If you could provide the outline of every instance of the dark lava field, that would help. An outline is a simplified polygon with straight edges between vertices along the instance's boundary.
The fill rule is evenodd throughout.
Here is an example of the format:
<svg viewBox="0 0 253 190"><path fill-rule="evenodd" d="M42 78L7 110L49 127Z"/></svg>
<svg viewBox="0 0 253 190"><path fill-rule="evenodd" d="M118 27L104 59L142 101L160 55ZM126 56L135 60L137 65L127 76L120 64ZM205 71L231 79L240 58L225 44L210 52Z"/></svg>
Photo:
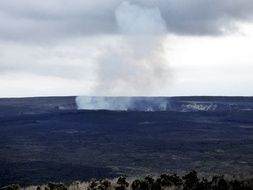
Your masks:
<svg viewBox="0 0 253 190"><path fill-rule="evenodd" d="M41 184L51 181L58 181L69 183L75 180L88 180L92 178L112 178L122 175L132 176L157 175L163 173L175 173L182 174L193 169L205 176L216 174L225 174L233 176L253 176L253 98L247 97L189 97L155 98L139 98L135 101L136 105L131 110L121 111L93 110L78 110L75 101L75 97L49 97L47 98L22 98L0 99L0 186L15 183L22 185ZM157 100L164 102L162 110L153 102ZM116 101L121 101L119 97Z"/></svg>

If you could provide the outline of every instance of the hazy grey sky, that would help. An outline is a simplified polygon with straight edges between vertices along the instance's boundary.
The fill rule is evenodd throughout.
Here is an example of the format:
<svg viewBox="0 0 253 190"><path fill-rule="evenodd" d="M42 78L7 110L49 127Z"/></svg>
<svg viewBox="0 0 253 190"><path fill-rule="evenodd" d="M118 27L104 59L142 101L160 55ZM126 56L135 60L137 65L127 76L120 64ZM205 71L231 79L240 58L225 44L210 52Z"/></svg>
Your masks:
<svg viewBox="0 0 253 190"><path fill-rule="evenodd" d="M253 52L253 0L247 0L99 0L0 0L0 96L33 96L56 95L210 95L253 95Z"/></svg>

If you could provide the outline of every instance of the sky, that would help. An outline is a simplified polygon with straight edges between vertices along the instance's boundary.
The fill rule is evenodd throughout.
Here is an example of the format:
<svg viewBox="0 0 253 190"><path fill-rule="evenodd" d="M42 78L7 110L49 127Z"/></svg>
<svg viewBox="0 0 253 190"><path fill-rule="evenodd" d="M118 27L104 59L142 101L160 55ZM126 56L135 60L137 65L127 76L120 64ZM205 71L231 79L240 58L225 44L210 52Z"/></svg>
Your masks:
<svg viewBox="0 0 253 190"><path fill-rule="evenodd" d="M253 0L109 0L0 0L0 97L54 96L77 95L118 96L181 96L204 95L227 96L253 96Z"/></svg>

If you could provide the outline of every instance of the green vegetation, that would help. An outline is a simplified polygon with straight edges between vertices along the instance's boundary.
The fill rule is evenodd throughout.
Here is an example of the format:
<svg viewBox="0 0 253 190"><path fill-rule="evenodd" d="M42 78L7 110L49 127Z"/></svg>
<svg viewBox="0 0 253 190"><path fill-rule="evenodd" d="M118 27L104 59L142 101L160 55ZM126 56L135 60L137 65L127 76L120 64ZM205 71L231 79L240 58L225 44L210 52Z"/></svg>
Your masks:
<svg viewBox="0 0 253 190"><path fill-rule="evenodd" d="M15 184L3 187L0 190L253 190L253 179L247 179L241 180L233 178L234 179L226 179L223 175L219 176L214 176L210 179L204 178L199 178L196 171L192 171L184 176L179 176L176 174L171 175L163 174L158 177L154 177L148 176L144 178L140 179L129 180L124 176L120 177L115 180L102 179L102 180L93 179L88 182L84 183L79 182L75 182L68 186L66 186L62 183L50 183L46 185L42 186L33 186L25 188L21 188L20 186Z"/></svg>

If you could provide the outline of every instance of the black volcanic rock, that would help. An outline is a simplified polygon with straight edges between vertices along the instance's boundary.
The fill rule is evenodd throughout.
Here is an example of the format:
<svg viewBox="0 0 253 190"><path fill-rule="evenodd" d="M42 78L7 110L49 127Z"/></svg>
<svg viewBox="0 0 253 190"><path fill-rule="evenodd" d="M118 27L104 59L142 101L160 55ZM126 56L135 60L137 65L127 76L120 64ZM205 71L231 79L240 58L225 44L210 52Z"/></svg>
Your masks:
<svg viewBox="0 0 253 190"><path fill-rule="evenodd" d="M150 112L138 111L77 110L74 97L48 98L0 99L0 186L19 183L20 185L41 184L51 181L61 181L65 183L70 183L75 180L88 180L94 177L101 178L110 178L121 175L136 176L174 172L181 174L192 169L197 170L201 175L222 174L244 176L253 175L253 121L252 98L234 97L185 97L165 98L169 103L166 111L156 111ZM214 109L204 109L206 104L223 106ZM142 102L149 105L148 100L152 102L154 98L145 98Z"/></svg>

